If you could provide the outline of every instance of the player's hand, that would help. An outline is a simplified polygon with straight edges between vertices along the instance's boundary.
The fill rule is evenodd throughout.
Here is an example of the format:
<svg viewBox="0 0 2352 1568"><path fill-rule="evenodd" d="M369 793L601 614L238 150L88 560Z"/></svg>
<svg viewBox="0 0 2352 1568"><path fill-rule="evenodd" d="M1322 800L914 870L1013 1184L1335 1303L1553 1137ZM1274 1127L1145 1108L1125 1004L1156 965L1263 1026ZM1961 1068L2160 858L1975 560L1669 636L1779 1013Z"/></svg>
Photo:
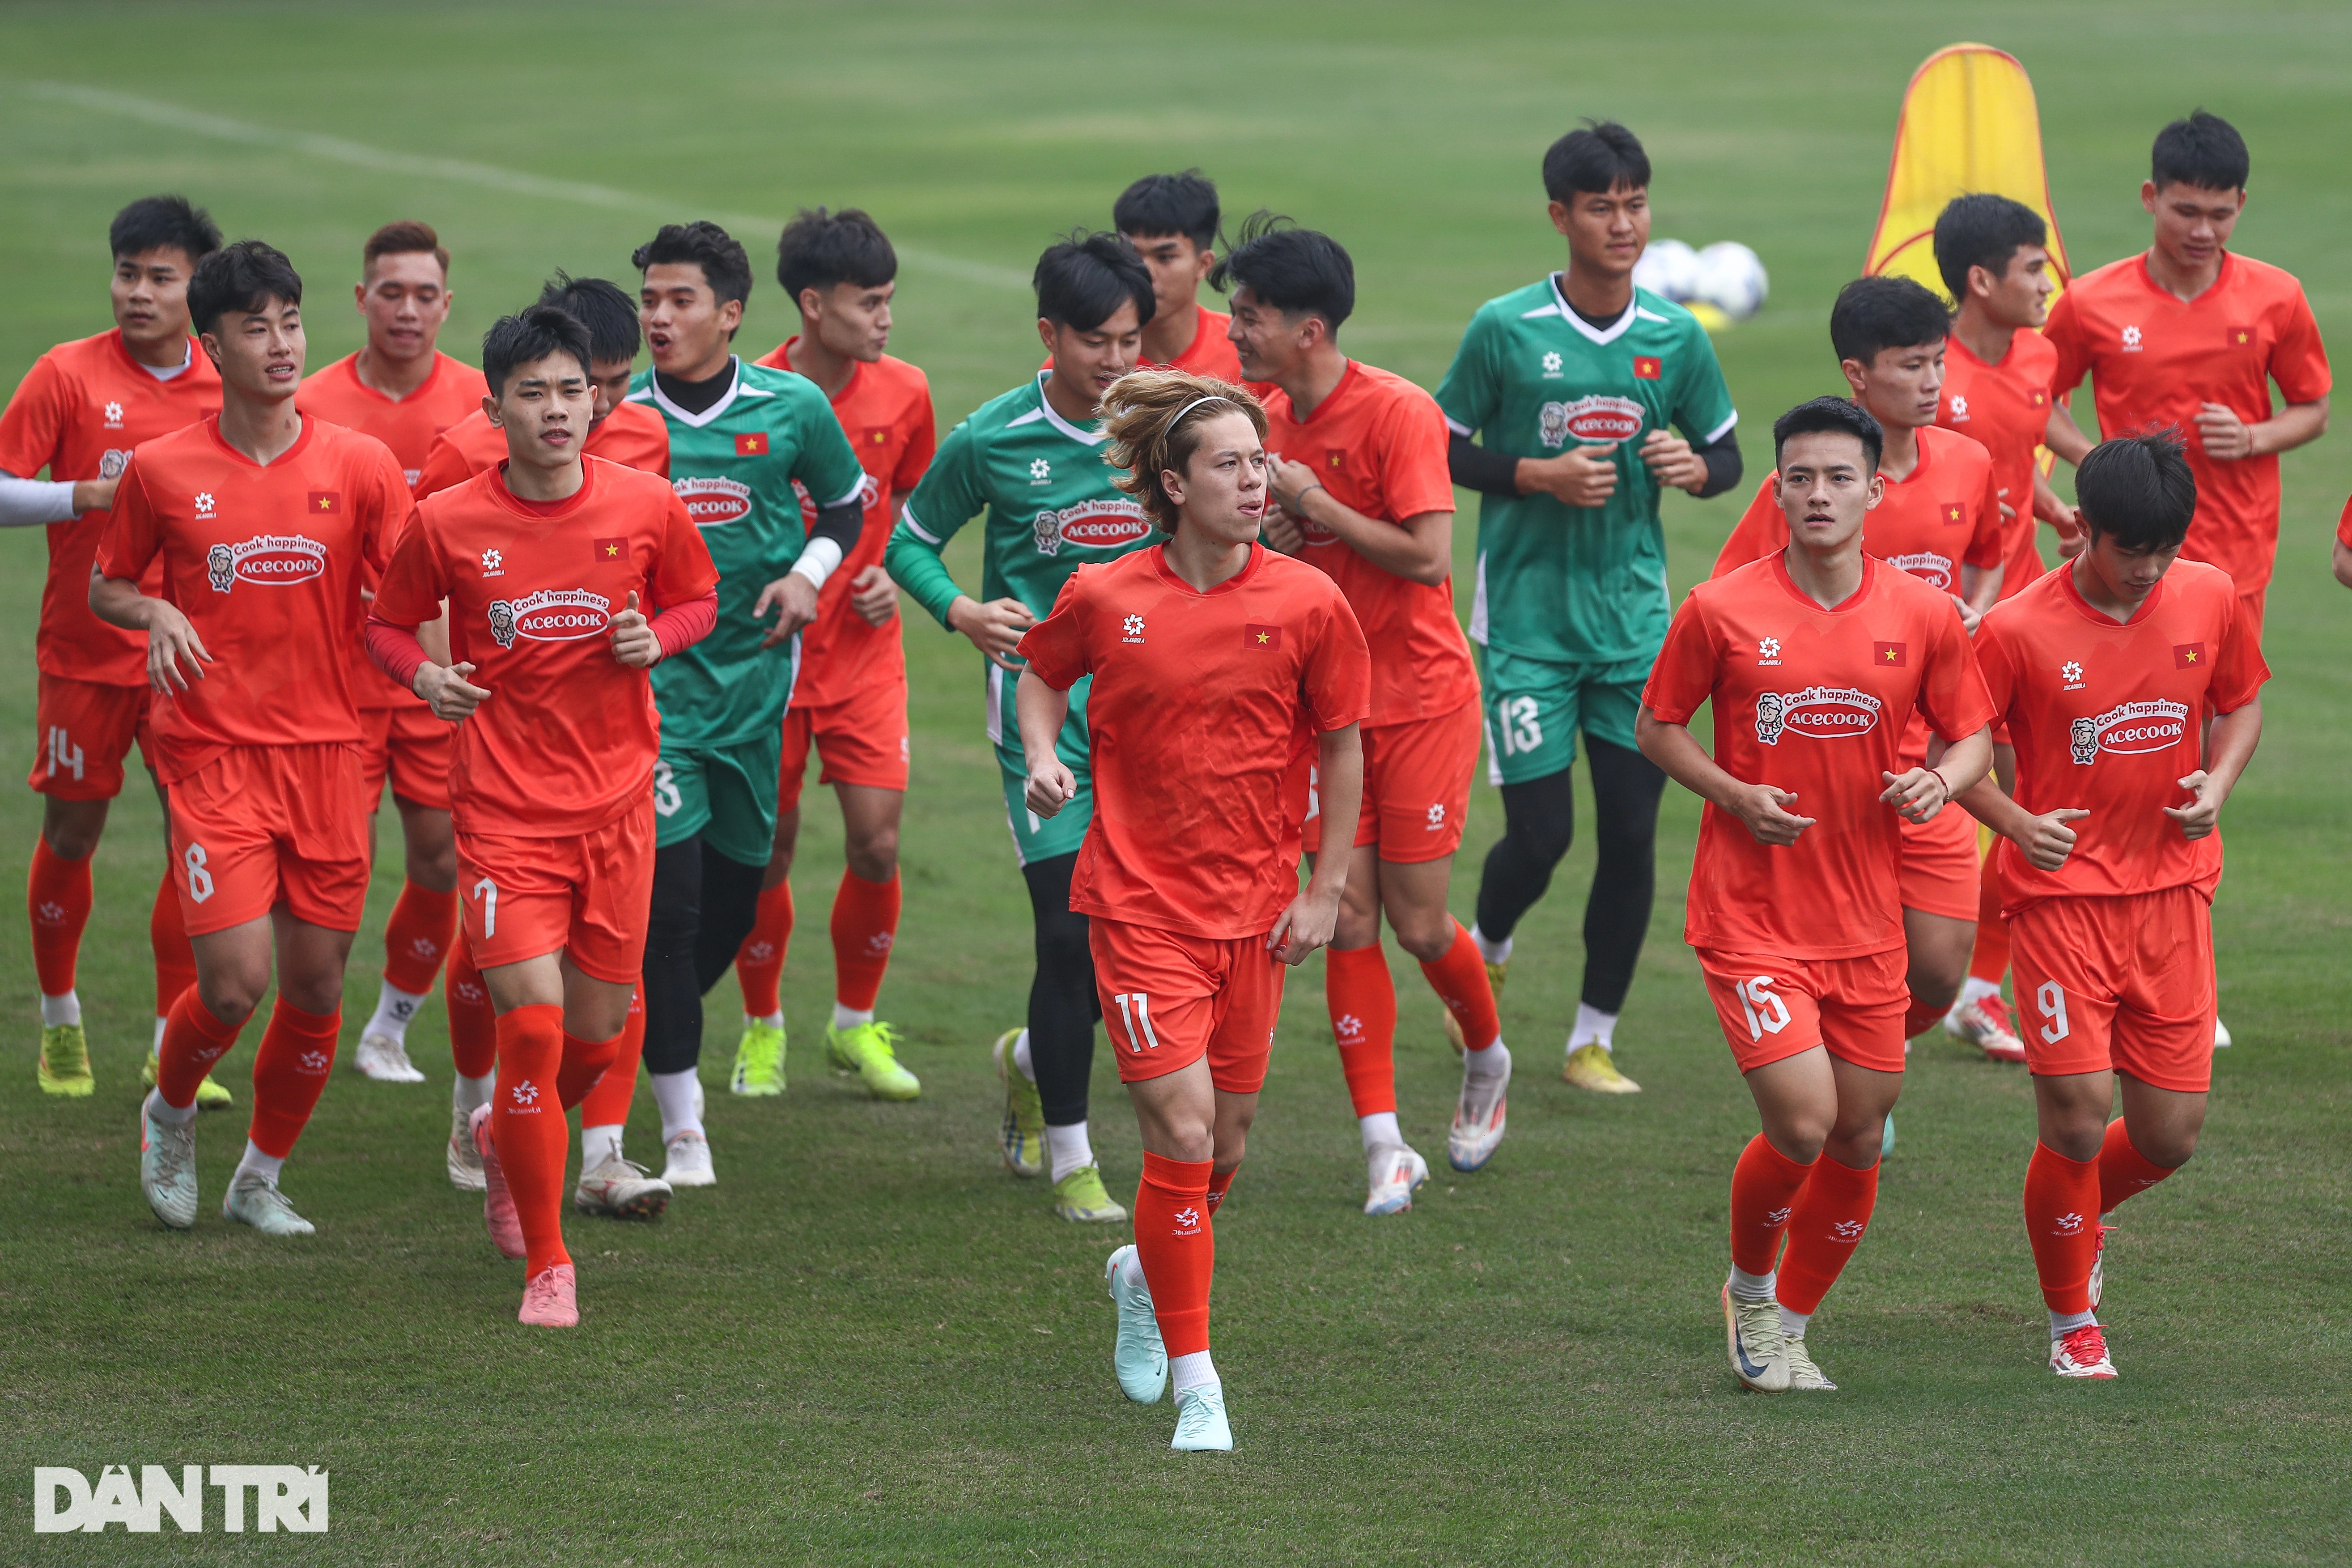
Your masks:
<svg viewBox="0 0 2352 1568"><path fill-rule="evenodd" d="M776 624L762 637L761 647L773 648L782 645L816 618L819 591L805 575L790 573L766 584L751 610L753 619L763 619L772 608L779 611Z"/></svg>
<svg viewBox="0 0 2352 1568"><path fill-rule="evenodd" d="M1943 776L1929 768L1912 768L1900 775L1882 771L1882 778L1886 785L1878 799L1896 806L1901 816L1917 825L1934 819L1949 799Z"/></svg>
<svg viewBox="0 0 2352 1568"><path fill-rule="evenodd" d="M2201 446L2209 458L2218 460L2240 460L2255 455L2252 428L2224 404L2202 403L2196 418Z"/></svg>
<svg viewBox="0 0 2352 1568"><path fill-rule="evenodd" d="M2013 840L2033 867L2048 873L2061 869L2077 840L2077 833L2066 824L2088 817L2089 811L2073 808L2060 808L2032 818L2027 834Z"/></svg>
<svg viewBox="0 0 2352 1568"><path fill-rule="evenodd" d="M1703 488L1707 477L1706 464L1685 439L1664 429L1653 429L1643 439L1638 454L1662 486L1694 491Z"/></svg>
<svg viewBox="0 0 2352 1568"><path fill-rule="evenodd" d="M1076 782L1071 771L1055 757L1040 765L1031 766L1024 790L1024 800L1028 810L1041 819L1051 819L1076 796Z"/></svg>
<svg viewBox="0 0 2352 1568"><path fill-rule="evenodd" d="M73 487L71 500L77 514L96 510L110 510L121 480L119 477L112 479L101 479L76 481Z"/></svg>
<svg viewBox="0 0 2352 1568"><path fill-rule="evenodd" d="M888 625L898 615L898 587L884 568L877 563L861 569L849 584L849 601L853 611L870 626L878 628Z"/></svg>
<svg viewBox="0 0 2352 1568"><path fill-rule="evenodd" d="M166 600L148 599L148 671L152 689L170 694L176 686L179 690L190 690L190 681L179 666L184 662L198 679L206 679L201 664L212 661L212 657L184 614Z"/></svg>
<svg viewBox="0 0 2352 1568"><path fill-rule="evenodd" d="M2222 802L2222 795L2215 791L2206 770L2199 770L2176 781L2181 788L2190 791L2196 797L2192 804L2184 807L2163 807L2164 814L2172 818L2179 825L2184 838L2193 841L2210 835L2216 828Z"/></svg>
<svg viewBox="0 0 2352 1568"><path fill-rule="evenodd" d="M2061 561L2071 561L2082 553L2087 543L2086 535L2080 527L2079 521L2074 521L2072 526L2059 525L2057 549Z"/></svg>
<svg viewBox="0 0 2352 1568"><path fill-rule="evenodd" d="M950 606L948 618L950 628L965 636L995 664L1009 671L1017 672L1020 667L1009 662L1024 634L1036 621L1034 616L1021 600L1008 596L983 604L966 597L960 598Z"/></svg>
<svg viewBox="0 0 2352 1568"><path fill-rule="evenodd" d="M624 610L612 617L609 626L610 645L616 662L628 668L647 668L663 656L658 639L640 608L638 594L633 589L627 594Z"/></svg>
<svg viewBox="0 0 2352 1568"><path fill-rule="evenodd" d="M1554 458L1527 460L1527 468L1535 482L1535 492L1549 494L1570 507L1588 508L1601 506L1612 497L1618 482L1614 461L1615 443L1573 448Z"/></svg>
<svg viewBox="0 0 2352 1568"><path fill-rule="evenodd" d="M461 662L450 668L428 662L419 668L412 684L415 694L425 700L438 718L455 724L469 717L479 703L492 696L488 690L470 684L467 679L478 668L470 662Z"/></svg>
<svg viewBox="0 0 2352 1568"><path fill-rule="evenodd" d="M2017 510L2008 500L2010 489L2006 487L2001 487L1997 489L1997 503L2002 522L2006 525L2013 521L2017 515Z"/></svg>
<svg viewBox="0 0 2352 1568"><path fill-rule="evenodd" d="M1269 495L1274 503L1295 516L1302 515L1300 509L1305 493L1321 483L1314 470L1306 464L1286 458L1277 454L1268 454L1268 475Z"/></svg>
<svg viewBox="0 0 2352 1568"><path fill-rule="evenodd" d="M1949 595L1958 608L1965 634L1973 637L1983 615L1959 595L1954 594Z"/></svg>
<svg viewBox="0 0 2352 1568"><path fill-rule="evenodd" d="M1328 945L1335 935L1340 900L1336 891L1328 897L1319 896L1310 888L1300 892L1285 910L1266 936L1267 951L1281 963L1295 967L1314 952Z"/></svg>
<svg viewBox="0 0 2352 1568"><path fill-rule="evenodd" d="M1797 816L1783 808L1798 797L1795 792L1784 791L1768 784L1743 784L1728 806L1759 843L1770 847L1791 847L1804 829L1814 825L1816 819Z"/></svg>
<svg viewBox="0 0 2352 1568"><path fill-rule="evenodd" d="M1294 515L1276 507L1268 507L1261 521L1261 541L1268 548L1285 555L1297 556L1305 543L1303 527Z"/></svg>

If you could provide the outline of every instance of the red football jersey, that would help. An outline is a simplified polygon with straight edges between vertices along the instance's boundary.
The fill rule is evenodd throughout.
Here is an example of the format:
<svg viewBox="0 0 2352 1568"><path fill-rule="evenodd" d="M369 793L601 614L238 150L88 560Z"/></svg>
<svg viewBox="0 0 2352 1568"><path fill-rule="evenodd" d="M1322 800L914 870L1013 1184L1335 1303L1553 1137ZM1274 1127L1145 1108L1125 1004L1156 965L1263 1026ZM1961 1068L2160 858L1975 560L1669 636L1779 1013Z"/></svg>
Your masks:
<svg viewBox="0 0 2352 1568"><path fill-rule="evenodd" d="M359 742L361 735L347 649L360 639L362 568L380 570L415 509L396 460L380 442L316 418L305 418L296 444L264 468L222 439L216 416L142 446L126 474L95 555L98 567L110 577L137 581L160 560L163 596L185 613L212 658L186 690L157 695L150 710L167 784L199 769L227 747Z"/></svg>
<svg viewBox="0 0 2352 1568"><path fill-rule="evenodd" d="M2269 583L2276 552L2281 491L2277 454L2218 463L2206 457L2195 420L2202 403L2221 404L2249 424L2272 417L2271 380L2291 404L2314 401L2329 394L2333 375L2310 307L2297 280L2280 268L2224 252L2218 280L2194 300L2185 303L2153 281L2142 256L2116 261L2074 281L2053 308L2045 334L2059 353L2053 390L2063 395L2092 376L2101 432L2119 436L2170 425L2186 437L2199 502L2183 556L2221 566L2242 594L2256 593Z"/></svg>
<svg viewBox="0 0 2352 1568"><path fill-rule="evenodd" d="M21 479L35 479L46 467L52 480L77 481L121 476L135 447L217 413L221 403L219 374L208 357L191 339L185 369L162 381L132 357L118 329L58 345L37 360L0 416L0 469ZM49 676L121 686L146 686L146 638L100 621L88 607L90 566L109 513L96 510L47 527L48 564L36 639L37 668ZM159 592L161 578L152 574L140 584L149 594Z"/></svg>
<svg viewBox="0 0 2352 1568"><path fill-rule="evenodd" d="M1264 442L1270 456L1307 465L1335 499L1365 516L1394 524L1424 512L1455 510L1446 455L1451 434L1434 399L1416 384L1391 374L1350 360L1339 383L1304 422L1296 418L1286 395L1270 388L1263 400L1269 426ZM1478 684L1466 641L1454 616L1450 578L1434 585L1413 583L1370 563L1319 524L1301 520L1304 540L1299 558L1320 568L1339 584L1373 651L1371 726L1449 714L1477 697Z"/></svg>
<svg viewBox="0 0 2352 1568"><path fill-rule="evenodd" d="M478 407L435 439L413 489L419 500L507 461L509 451L505 433L489 423L487 414ZM667 422L656 412L644 405L623 402L593 426L580 449L583 457L596 457L667 478L668 469Z"/></svg>
<svg viewBox="0 0 2352 1568"><path fill-rule="evenodd" d="M1685 939L1693 947L1833 960L1905 946L1899 885L1901 817L1880 799L1885 774L1904 772L1900 742L1915 710L1940 734L1963 738L1985 727L1995 711L1949 597L1869 556L1861 586L1848 601L1826 610L1797 588L1777 553L1695 587L1675 616L1642 700L1659 721L1685 725L1702 704L1712 702L1716 761L1736 778L1795 793L1786 810L1815 820L1790 847L1767 847L1712 802L1705 806L1687 903Z"/></svg>
<svg viewBox="0 0 2352 1568"><path fill-rule="evenodd" d="M2344 510L2339 518L2339 524L2336 532L2336 540L2352 548L2352 498L2348 498Z"/></svg>
<svg viewBox="0 0 2352 1568"><path fill-rule="evenodd" d="M845 700L877 683L905 681L902 630L896 619L879 627L869 625L850 607L850 582L866 566L880 563L895 522L892 497L911 492L928 469L938 443L928 380L920 369L887 354L874 364L856 363L849 381L830 403L866 475L863 489L865 516L858 542L821 590L818 617L802 633L801 667L791 704L814 709ZM797 336L754 362L762 366L791 371L788 352ZM802 491L803 519L813 525L817 506Z"/></svg>
<svg viewBox="0 0 2352 1568"><path fill-rule="evenodd" d="M2054 571L1987 616L1976 640L1986 682L2017 752L2015 800L2032 813L2081 807L2092 815L2073 823L2076 843L2059 872L2041 872L2007 839L1998 846L2006 915L2049 896L2130 896L2189 884L2210 899L2222 871L2221 835L2189 841L2161 808L2186 806L2193 797L2176 782L2201 767L2206 721L2252 700L2270 674L2229 577L2212 565L2178 561L2128 622L2119 623L2085 603L2071 569Z"/></svg>
<svg viewBox="0 0 2352 1568"><path fill-rule="evenodd" d="M1261 547L1240 574L1202 595L1168 569L1163 544L1078 570L1066 584L1050 616L1027 631L1017 649L1034 673L1059 689L1092 675L1087 708L1095 810L1073 874L1071 909L1092 916L1218 940L1262 935L1297 894L1302 825L1285 807L1284 780L1318 734L1365 720L1370 667L1363 635L1339 588L1325 575Z"/></svg>
<svg viewBox="0 0 2352 1568"><path fill-rule="evenodd" d="M2003 527L2005 572L2000 595L2004 600L2021 591L2046 570L2040 552L2032 504L2037 452L2047 429L2058 355L2055 347L2038 331L2020 331L2013 335L2008 353L1997 365L1980 359L1956 335L1948 340L1946 375L1938 405L1937 425L1979 442L1990 456L1995 486L2015 514Z"/></svg>
<svg viewBox="0 0 2352 1568"><path fill-rule="evenodd" d="M470 681L494 694L457 726L450 778L453 818L467 833L564 837L605 826L647 797L659 749L659 726L648 671L624 667L612 657L608 625L634 590L645 615L697 599L715 589L719 574L684 504L662 477L602 459L586 458L583 489L563 502L541 505L517 499L497 468L427 498L384 575L373 613L386 623L414 628L447 603L452 658L477 666Z"/></svg>

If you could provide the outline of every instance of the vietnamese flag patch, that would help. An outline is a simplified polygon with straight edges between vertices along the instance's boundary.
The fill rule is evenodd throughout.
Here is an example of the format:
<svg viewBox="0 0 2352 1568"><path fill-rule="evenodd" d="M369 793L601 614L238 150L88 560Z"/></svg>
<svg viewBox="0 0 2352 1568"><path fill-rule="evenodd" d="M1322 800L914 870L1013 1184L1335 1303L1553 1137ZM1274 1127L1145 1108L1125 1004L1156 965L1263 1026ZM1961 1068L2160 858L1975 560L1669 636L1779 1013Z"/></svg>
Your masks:
<svg viewBox="0 0 2352 1568"><path fill-rule="evenodd" d="M1663 361L1656 356L1637 356L1633 361L1633 374L1637 379L1660 380L1663 374Z"/></svg>
<svg viewBox="0 0 2352 1568"><path fill-rule="evenodd" d="M306 501L306 511L311 515L340 515L341 511L341 496L340 491L321 490L309 491Z"/></svg>
<svg viewBox="0 0 2352 1568"><path fill-rule="evenodd" d="M734 444L736 456L766 456L770 449L767 433L755 432L736 435Z"/></svg>
<svg viewBox="0 0 2352 1568"><path fill-rule="evenodd" d="M1255 649L1278 650L1281 645L1281 627L1274 626L1249 624L1245 626L1245 647Z"/></svg>
<svg viewBox="0 0 2352 1568"><path fill-rule="evenodd" d="M1897 641L1877 641L1873 644L1872 662L1879 668L1906 668L1906 643Z"/></svg>
<svg viewBox="0 0 2352 1568"><path fill-rule="evenodd" d="M2032 391L2030 397L2031 406L2037 408L2041 408L2046 405L2048 399L2046 390L2038 388Z"/></svg>
<svg viewBox="0 0 2352 1568"><path fill-rule="evenodd" d="M877 447L887 446L890 429L887 426L872 426L866 429L866 439L867 444Z"/></svg>
<svg viewBox="0 0 2352 1568"><path fill-rule="evenodd" d="M1942 521L1946 526L1963 526L1968 522L1966 502L1946 502L1941 509Z"/></svg>
<svg viewBox="0 0 2352 1568"><path fill-rule="evenodd" d="M1340 470L1343 467L1344 452L1340 449L1333 449L1327 456L1327 468L1333 471Z"/></svg>
<svg viewBox="0 0 2352 1568"><path fill-rule="evenodd" d="M593 558L599 563L618 561L624 559L627 542L624 537L595 538L593 544Z"/></svg>
<svg viewBox="0 0 2352 1568"><path fill-rule="evenodd" d="M2225 342L2231 349L2250 348L2255 344L2256 335L2253 327L2243 325L2233 325L2225 329Z"/></svg>
<svg viewBox="0 0 2352 1568"><path fill-rule="evenodd" d="M2206 667L2206 645L2201 642L2174 645L2173 651L2176 668L2184 669L2200 668Z"/></svg>

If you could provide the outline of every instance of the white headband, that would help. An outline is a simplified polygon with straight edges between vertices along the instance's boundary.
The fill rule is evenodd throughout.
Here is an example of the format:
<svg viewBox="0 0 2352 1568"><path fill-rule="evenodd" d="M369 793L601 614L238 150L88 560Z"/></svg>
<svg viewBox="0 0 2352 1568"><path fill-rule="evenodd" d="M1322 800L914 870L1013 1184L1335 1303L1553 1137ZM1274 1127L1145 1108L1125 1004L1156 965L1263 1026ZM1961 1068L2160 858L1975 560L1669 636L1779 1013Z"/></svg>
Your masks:
<svg viewBox="0 0 2352 1568"><path fill-rule="evenodd" d="M1206 403L1231 401L1223 395L1212 395L1196 399L1181 409L1170 425L1171 431L1181 424L1181 420L1192 411Z"/></svg>

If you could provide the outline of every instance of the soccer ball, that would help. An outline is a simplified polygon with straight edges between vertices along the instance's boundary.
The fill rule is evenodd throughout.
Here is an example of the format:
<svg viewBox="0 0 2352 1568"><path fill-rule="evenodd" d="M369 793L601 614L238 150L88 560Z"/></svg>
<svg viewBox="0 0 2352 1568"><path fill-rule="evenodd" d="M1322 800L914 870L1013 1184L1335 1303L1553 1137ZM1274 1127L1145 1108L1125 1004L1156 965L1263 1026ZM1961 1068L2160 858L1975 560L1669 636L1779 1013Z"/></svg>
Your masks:
<svg viewBox="0 0 2352 1568"><path fill-rule="evenodd" d="M1767 300L1769 280L1759 256L1750 248L1737 242L1724 241L1710 245L1696 254L1693 297L1717 307L1734 321L1751 317Z"/></svg>
<svg viewBox="0 0 2352 1568"><path fill-rule="evenodd" d="M1700 255L1684 241L1671 238L1654 240L1637 261L1633 274L1635 285L1680 304L1695 297L1700 276Z"/></svg>

